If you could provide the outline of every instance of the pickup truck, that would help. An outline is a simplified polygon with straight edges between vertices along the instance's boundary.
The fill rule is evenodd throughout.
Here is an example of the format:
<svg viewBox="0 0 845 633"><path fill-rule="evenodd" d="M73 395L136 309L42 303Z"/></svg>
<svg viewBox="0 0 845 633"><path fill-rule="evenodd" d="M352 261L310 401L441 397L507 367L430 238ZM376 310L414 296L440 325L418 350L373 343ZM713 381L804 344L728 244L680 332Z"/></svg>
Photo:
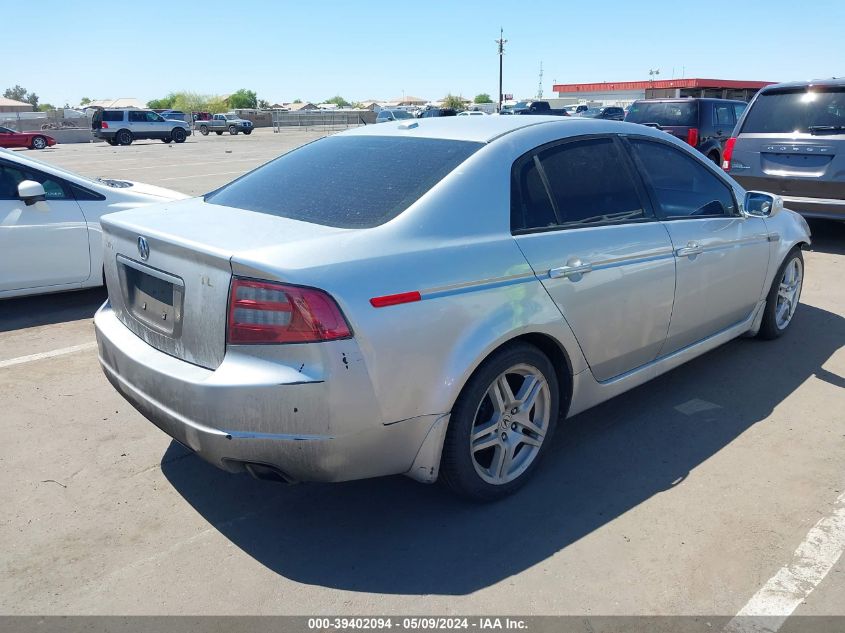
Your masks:
<svg viewBox="0 0 845 633"><path fill-rule="evenodd" d="M225 114L214 114L210 120L202 121L198 121L194 124L202 135L207 135L212 131L221 136L224 131L228 131L231 135L237 135L240 131L247 135L251 134L253 130L253 125L251 121L246 120L239 118L235 113L229 113Z"/></svg>
<svg viewBox="0 0 845 633"><path fill-rule="evenodd" d="M516 104L513 108L513 114L518 115L542 115L569 116L569 113L564 109L552 109L547 101L524 101Z"/></svg>

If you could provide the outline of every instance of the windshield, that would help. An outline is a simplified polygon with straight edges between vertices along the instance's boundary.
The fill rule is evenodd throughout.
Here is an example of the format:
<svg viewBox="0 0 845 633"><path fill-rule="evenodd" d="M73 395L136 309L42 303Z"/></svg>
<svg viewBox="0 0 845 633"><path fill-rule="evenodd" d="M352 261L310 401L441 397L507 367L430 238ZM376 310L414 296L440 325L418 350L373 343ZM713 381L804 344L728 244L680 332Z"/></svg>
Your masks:
<svg viewBox="0 0 845 633"><path fill-rule="evenodd" d="M590 108L580 112L580 116L585 117L596 117L603 111L599 108Z"/></svg>
<svg viewBox="0 0 845 633"><path fill-rule="evenodd" d="M238 118L237 115L231 114L226 114L228 115L224 115L224 118L228 120L234 120Z"/></svg>
<svg viewBox="0 0 845 633"><path fill-rule="evenodd" d="M748 112L741 133L808 133L829 131L842 133L845 125L845 86L835 88L804 88L797 90L767 92L760 94Z"/></svg>
<svg viewBox="0 0 845 633"><path fill-rule="evenodd" d="M698 103L694 101L674 102L641 102L632 103L625 119L627 122L656 124L662 127L695 127L698 113Z"/></svg>
<svg viewBox="0 0 845 633"><path fill-rule="evenodd" d="M409 119L414 118L412 114L406 111L399 110L393 112L395 118L398 119Z"/></svg>
<svg viewBox="0 0 845 633"><path fill-rule="evenodd" d="M318 224L342 228L367 228L380 225L398 216L449 173L481 147L481 143L438 139L383 136L336 136L319 140L292 151L204 197L207 202Z"/></svg>

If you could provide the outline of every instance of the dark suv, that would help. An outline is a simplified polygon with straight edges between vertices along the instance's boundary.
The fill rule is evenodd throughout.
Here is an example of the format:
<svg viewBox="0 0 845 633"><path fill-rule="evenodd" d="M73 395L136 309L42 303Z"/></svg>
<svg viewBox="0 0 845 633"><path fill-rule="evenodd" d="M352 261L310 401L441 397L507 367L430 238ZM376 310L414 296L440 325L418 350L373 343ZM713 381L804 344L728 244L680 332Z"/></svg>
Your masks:
<svg viewBox="0 0 845 633"><path fill-rule="evenodd" d="M587 108L576 114L579 117L621 121L624 119L625 113L623 108L614 106L607 106L605 107Z"/></svg>
<svg viewBox="0 0 845 633"><path fill-rule="evenodd" d="M635 101L629 108L625 121L652 126L667 132L687 142L709 158L715 163L721 165L725 146L737 121L747 106L746 102L713 98L681 98L679 99L656 99Z"/></svg>
<svg viewBox="0 0 845 633"><path fill-rule="evenodd" d="M456 110L449 108L430 108L422 112L420 118L438 117L456 116Z"/></svg>
<svg viewBox="0 0 845 633"><path fill-rule="evenodd" d="M727 145L722 167L746 189L761 190L782 195L786 207L809 217L845 220L845 78L777 84L765 87L756 95L739 121Z"/></svg>

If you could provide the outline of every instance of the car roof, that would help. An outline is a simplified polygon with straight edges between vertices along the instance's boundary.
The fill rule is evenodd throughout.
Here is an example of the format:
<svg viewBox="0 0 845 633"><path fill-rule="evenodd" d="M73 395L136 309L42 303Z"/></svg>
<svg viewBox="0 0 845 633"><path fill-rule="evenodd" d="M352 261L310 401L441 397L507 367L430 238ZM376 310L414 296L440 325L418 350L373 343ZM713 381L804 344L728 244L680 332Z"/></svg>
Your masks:
<svg viewBox="0 0 845 633"><path fill-rule="evenodd" d="M439 117L399 121L359 127L343 132L338 136L400 136L488 143L508 134L541 125L560 126L557 132L561 137L587 134L622 133L649 135L656 135L652 129L638 124L584 118L551 116L534 116Z"/></svg>
<svg viewBox="0 0 845 633"><path fill-rule="evenodd" d="M811 86L832 87L845 87L845 78L834 78L810 80L786 82L769 85L761 89L761 92L766 92L785 89L799 88L803 88Z"/></svg>

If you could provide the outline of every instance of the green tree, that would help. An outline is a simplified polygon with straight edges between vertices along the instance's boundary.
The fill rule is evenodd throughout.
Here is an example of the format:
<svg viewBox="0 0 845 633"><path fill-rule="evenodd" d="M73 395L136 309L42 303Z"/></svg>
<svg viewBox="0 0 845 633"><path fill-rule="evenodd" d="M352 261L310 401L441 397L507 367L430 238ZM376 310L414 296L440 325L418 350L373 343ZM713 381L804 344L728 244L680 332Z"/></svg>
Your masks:
<svg viewBox="0 0 845 633"><path fill-rule="evenodd" d="M266 100L262 99L258 99L258 107L262 109L269 109L271 104Z"/></svg>
<svg viewBox="0 0 845 633"><path fill-rule="evenodd" d="M38 111L46 112L56 110L56 108L54 105L47 103L43 103L38 106Z"/></svg>
<svg viewBox="0 0 845 633"><path fill-rule="evenodd" d="M324 103L330 103L335 104L339 107L347 107L351 105L351 103L347 101L340 95L336 95L331 98L324 101Z"/></svg>
<svg viewBox="0 0 845 633"><path fill-rule="evenodd" d="M298 99L293 99L295 100L291 103L303 103L303 101L301 99L297 98Z"/></svg>
<svg viewBox="0 0 845 633"><path fill-rule="evenodd" d="M79 104L83 106L87 105L92 102L90 101L92 100L87 97L84 97L80 100Z"/></svg>
<svg viewBox="0 0 845 633"><path fill-rule="evenodd" d="M474 103L481 104L492 103L492 100L489 94L485 93L481 93L476 95L474 99Z"/></svg>
<svg viewBox="0 0 845 633"><path fill-rule="evenodd" d="M31 104L34 110L37 110L39 98L34 92L27 92L27 90L20 85L16 85L12 88L6 89L3 95L6 98Z"/></svg>
<svg viewBox="0 0 845 633"><path fill-rule="evenodd" d="M176 96L173 92L162 98L158 99L154 99L147 102L147 107L151 109L172 109Z"/></svg>
<svg viewBox="0 0 845 633"><path fill-rule="evenodd" d="M442 100L442 108L450 108L456 110L463 110L465 106L464 105L464 101L462 97L449 94Z"/></svg>
<svg viewBox="0 0 845 633"><path fill-rule="evenodd" d="M214 114L227 112L229 108L225 101L221 98L216 96L210 98L207 102L205 106L206 110L203 110Z"/></svg>
<svg viewBox="0 0 845 633"><path fill-rule="evenodd" d="M252 109L257 108L258 104L257 96L256 92L245 89L240 89L229 96L228 102L230 109Z"/></svg>

